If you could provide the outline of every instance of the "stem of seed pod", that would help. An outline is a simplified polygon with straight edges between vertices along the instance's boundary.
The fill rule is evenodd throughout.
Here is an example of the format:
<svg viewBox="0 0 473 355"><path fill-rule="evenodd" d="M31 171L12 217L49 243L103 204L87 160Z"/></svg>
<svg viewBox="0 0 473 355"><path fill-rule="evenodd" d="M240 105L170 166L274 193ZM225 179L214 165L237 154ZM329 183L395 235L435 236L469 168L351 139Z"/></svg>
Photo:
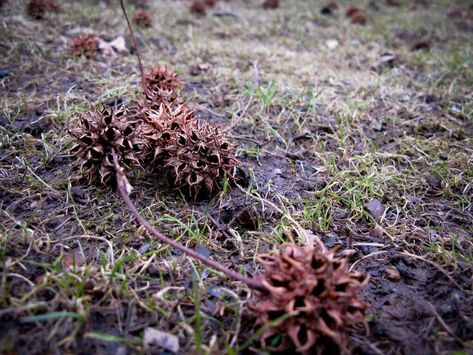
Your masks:
<svg viewBox="0 0 473 355"><path fill-rule="evenodd" d="M161 242L169 245L193 258L198 260L209 267L224 274L231 279L245 283L251 288L261 291L266 291L267 289L259 279L247 277L238 272L229 269L223 265L200 254L167 237L153 227L147 220L142 217L132 201L129 195L130 186L126 177L123 172L123 170L119 164L116 152L112 151L113 155L116 172L116 176L118 189L122 198L129 209L138 222L151 234L157 238Z"/></svg>
<svg viewBox="0 0 473 355"><path fill-rule="evenodd" d="M144 78L144 71L141 59L141 57L134 34L133 30L126 11L125 8L123 0L119 0L120 2L121 8L126 20L134 48L138 59L140 74L141 78L141 82L143 90L144 98L145 104L146 102L146 88Z"/></svg>

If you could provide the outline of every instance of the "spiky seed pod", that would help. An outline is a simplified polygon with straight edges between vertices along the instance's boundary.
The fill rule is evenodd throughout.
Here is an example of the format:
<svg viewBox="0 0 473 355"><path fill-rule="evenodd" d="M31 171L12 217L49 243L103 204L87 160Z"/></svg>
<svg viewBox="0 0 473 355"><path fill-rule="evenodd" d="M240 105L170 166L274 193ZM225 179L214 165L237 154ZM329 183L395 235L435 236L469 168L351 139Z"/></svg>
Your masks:
<svg viewBox="0 0 473 355"><path fill-rule="evenodd" d="M194 0L190 6L190 10L192 14L193 13L199 15L205 15L206 13L206 5L204 1L200 0Z"/></svg>
<svg viewBox="0 0 473 355"><path fill-rule="evenodd" d="M265 325L287 314L288 318L281 320L266 330L261 337L262 346L270 350L280 351L292 349L302 353L331 353L334 349L343 353L347 352L346 330L357 324L364 324L364 313L368 305L359 298L359 293L368 280L364 274L356 272L349 272L346 257L335 257L335 250L327 251L311 247L302 248L292 244L288 244L283 251L278 251L271 255L265 255L259 258L265 270L261 280L268 291L265 295L261 292L249 306L256 316L258 326ZM279 342L271 348L268 343L275 340L279 335Z"/></svg>
<svg viewBox="0 0 473 355"><path fill-rule="evenodd" d="M218 0L204 0L205 5L209 7L214 7L216 5L217 1Z"/></svg>
<svg viewBox="0 0 473 355"><path fill-rule="evenodd" d="M148 144L144 159L147 163L153 169L157 166L164 164L164 160L169 156L168 146L175 146L176 141L179 134L183 134L191 127L196 127L198 123L193 114L185 105L174 105L162 104L154 108L147 108L141 111L138 116L143 122L140 128L142 135Z"/></svg>
<svg viewBox="0 0 473 355"><path fill-rule="evenodd" d="M152 26L152 19L149 13L146 11L142 9L139 9L135 10L133 19L134 23L138 25L139 26L148 28Z"/></svg>
<svg viewBox="0 0 473 355"><path fill-rule="evenodd" d="M153 102L154 98L159 101L162 96L163 90L171 91L178 95L179 95L181 84L180 80L176 73L171 69L164 65L158 65L145 73L144 78L144 84L147 98Z"/></svg>
<svg viewBox="0 0 473 355"><path fill-rule="evenodd" d="M349 5L346 10L345 15L346 13L346 17L352 17L356 12L363 11L360 7L353 5Z"/></svg>
<svg viewBox="0 0 473 355"><path fill-rule="evenodd" d="M129 112L124 108L112 109L114 108L102 108L104 109L91 111L80 116L81 126L70 130L69 132L77 141L76 145L71 149L71 154L77 157L74 165L79 166L82 173L87 176L90 182L99 181L105 185L110 184L114 180L115 170L112 152L114 149L117 154L120 165L124 168L125 172L141 167L140 158L145 144L142 140L138 132L139 122L129 119Z"/></svg>
<svg viewBox="0 0 473 355"><path fill-rule="evenodd" d="M176 131L178 132L171 144L163 148L165 152L165 164L164 166L173 178L173 182L175 186L180 188L193 198L210 196L216 190L220 189L223 184L224 179L228 179L230 182L234 182L236 170L240 163L235 157L235 145L229 143L227 139L216 126L206 123L201 124L195 119L191 119L187 116L183 122L193 122L183 126L179 126L178 121L175 121L174 126L179 127ZM183 112L184 115L189 115L189 112Z"/></svg>
<svg viewBox="0 0 473 355"><path fill-rule="evenodd" d="M177 94L176 91L165 89L157 88L152 91L147 91L146 95L146 99L147 107L156 110L160 109L161 105L174 106L178 106L184 104L184 99Z"/></svg>
<svg viewBox="0 0 473 355"><path fill-rule="evenodd" d="M351 22L352 24L365 25L367 22L367 17L363 9L352 14L351 18Z"/></svg>
<svg viewBox="0 0 473 355"><path fill-rule="evenodd" d="M99 43L99 39L97 35L93 34L87 34L85 35L81 35L74 38L70 41L69 46L69 53L74 56L79 56L84 55L88 58L92 58L95 57L98 51Z"/></svg>
<svg viewBox="0 0 473 355"><path fill-rule="evenodd" d="M279 6L279 1L277 0L267 0L262 4L263 8L268 9L277 9Z"/></svg>
<svg viewBox="0 0 473 355"><path fill-rule="evenodd" d="M35 19L43 19L46 14L50 12L52 13L56 13L60 11L59 5L53 0L31 0L27 6L26 11L28 15Z"/></svg>

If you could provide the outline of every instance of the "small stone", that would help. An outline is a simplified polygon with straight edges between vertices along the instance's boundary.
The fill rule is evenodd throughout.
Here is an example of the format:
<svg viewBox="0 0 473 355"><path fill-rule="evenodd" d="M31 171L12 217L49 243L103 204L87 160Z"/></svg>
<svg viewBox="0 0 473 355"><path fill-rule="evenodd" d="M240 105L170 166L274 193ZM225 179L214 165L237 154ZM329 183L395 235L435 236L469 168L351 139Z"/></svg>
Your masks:
<svg viewBox="0 0 473 355"><path fill-rule="evenodd" d="M338 47L339 45L339 41L335 39L330 39L326 41L325 44L330 50L332 50Z"/></svg>
<svg viewBox="0 0 473 355"><path fill-rule="evenodd" d="M143 339L143 346L145 351L152 352L156 352L157 348L161 347L174 353L178 353L179 349L179 343L178 339L175 335L165 332L159 330L154 328L149 327L145 329Z"/></svg>
<svg viewBox="0 0 473 355"><path fill-rule="evenodd" d="M142 245L138 250L138 251L140 254L144 254L149 251L150 247L150 243L146 243Z"/></svg>
<svg viewBox="0 0 473 355"><path fill-rule="evenodd" d="M6 77L10 74L10 71L8 69L0 68L0 79L2 79Z"/></svg>
<svg viewBox="0 0 473 355"><path fill-rule="evenodd" d="M273 173L275 176L278 175L282 176L283 174L282 170L278 168L275 168L273 171Z"/></svg>
<svg viewBox="0 0 473 355"><path fill-rule="evenodd" d="M379 222L385 211L385 207L382 205L381 201L375 198L365 205L366 210L367 209L377 222Z"/></svg>
<svg viewBox="0 0 473 355"><path fill-rule="evenodd" d="M205 257L209 257L210 255L210 251L204 246L201 245L197 247L195 251L199 254Z"/></svg>

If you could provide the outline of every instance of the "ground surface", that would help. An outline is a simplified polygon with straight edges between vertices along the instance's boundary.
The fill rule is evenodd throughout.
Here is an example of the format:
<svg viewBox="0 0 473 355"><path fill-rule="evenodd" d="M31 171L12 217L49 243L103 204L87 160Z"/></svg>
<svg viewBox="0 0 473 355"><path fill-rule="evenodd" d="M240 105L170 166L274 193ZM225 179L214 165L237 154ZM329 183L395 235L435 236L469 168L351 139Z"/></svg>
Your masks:
<svg viewBox="0 0 473 355"><path fill-rule="evenodd" d="M291 239L300 243L293 222L321 238L329 248L338 244L354 250L352 269L369 272L371 279L362 296L372 304L368 315L369 335L361 329L350 336L350 348L357 353L465 354L472 351L473 329L472 267L473 263L473 93L473 11L467 1L400 2L400 7L385 6L384 2L356 2L367 9L367 26L351 25L344 15L347 3L343 1L333 16L320 15L320 1L282 0L278 10L262 10L259 1L221 1L204 18L189 14L187 1L149 1L154 27L137 31L145 67L164 62L176 70L184 82L187 101L203 118L221 125L238 145L238 156L249 178L249 186L222 193L210 201L191 202L169 187L162 177L142 178L139 173L130 180L136 189L132 196L145 216L166 234L228 266L253 275L260 270L255 256ZM95 32L107 41L128 34L118 6L92 1L64 2L61 13L36 21L24 14L25 3L12 0L1 11L0 42L0 353L99 353L122 354L143 351L143 330L149 326L178 336L181 353L262 352L257 341L252 341L252 319L244 304L251 294L245 286L230 281L153 240L133 219L114 192L82 182L70 167L68 127L77 123L74 114L109 100L129 100L139 94L136 58L129 53L90 59L69 57L66 42L77 34Z"/></svg>

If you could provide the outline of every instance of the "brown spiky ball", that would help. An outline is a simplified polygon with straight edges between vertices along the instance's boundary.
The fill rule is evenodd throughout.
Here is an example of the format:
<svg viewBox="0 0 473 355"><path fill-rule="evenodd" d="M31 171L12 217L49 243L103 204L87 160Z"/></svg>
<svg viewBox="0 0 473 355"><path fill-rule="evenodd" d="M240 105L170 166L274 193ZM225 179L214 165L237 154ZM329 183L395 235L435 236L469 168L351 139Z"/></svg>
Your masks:
<svg viewBox="0 0 473 355"><path fill-rule="evenodd" d="M79 166L82 173L88 177L89 182L93 182L97 181L107 186L114 181L115 171L113 156L114 151L117 155L119 163L124 169L126 173L140 167L140 158L146 143L141 139L140 128L140 122L133 119L130 115L128 110L122 107L117 109L107 107L100 110L94 110L79 116L80 122L80 126L68 132L76 139L76 144L71 150L71 154L76 157L75 166Z"/></svg>
<svg viewBox="0 0 473 355"><path fill-rule="evenodd" d="M163 90L171 91L178 95L180 91L181 85L180 79L174 71L168 67L164 65L158 65L146 72L143 79L147 97L151 102L155 97L158 101L163 95Z"/></svg>
<svg viewBox="0 0 473 355"><path fill-rule="evenodd" d="M205 15L206 13L206 5L204 1L200 0L195 0L191 3L190 8L190 12L199 15Z"/></svg>
<svg viewBox="0 0 473 355"><path fill-rule="evenodd" d="M266 0L262 5L263 8L266 9L277 9L279 6L279 1L277 0Z"/></svg>
<svg viewBox="0 0 473 355"><path fill-rule="evenodd" d="M139 26L147 28L152 27L152 19L149 13L143 9L138 9L134 11L133 22Z"/></svg>
<svg viewBox="0 0 473 355"><path fill-rule="evenodd" d="M290 243L283 250L270 255L264 255L260 259L265 271L261 279L268 293L260 293L249 306L257 318L257 326L267 325L286 315L285 319L266 329L261 336L261 343L268 350L319 354L336 352L347 353L347 330L358 324L364 324L364 315L368 305L359 298L360 291L367 282L367 278L363 273L349 272L346 257L335 257L335 251L327 251L310 246L302 248Z"/></svg>
<svg viewBox="0 0 473 355"><path fill-rule="evenodd" d="M363 25L365 25L367 22L367 17L363 9L352 14L351 18L350 16L351 22L352 24Z"/></svg>
<svg viewBox="0 0 473 355"><path fill-rule="evenodd" d="M217 1L218 0L204 0L205 5L209 7L214 7L216 5Z"/></svg>
<svg viewBox="0 0 473 355"><path fill-rule="evenodd" d="M162 104L157 110L147 109L142 112L143 118L147 128L143 131L150 148L147 154L147 160L151 162L145 165L163 167L170 175L172 184L193 198L208 197L221 188L225 179L231 182L235 179L235 169L239 166L239 162L235 157L235 146L229 142L224 134L215 126L208 123L200 123L191 111L184 105L168 105Z"/></svg>
<svg viewBox="0 0 473 355"><path fill-rule="evenodd" d="M94 58L98 52L99 44L99 37L94 34L87 34L85 35L81 35L74 38L70 41L69 46L69 52L71 55L78 56L84 55L88 58Z"/></svg>
<svg viewBox="0 0 473 355"><path fill-rule="evenodd" d="M207 123L199 124L197 126L191 125L187 127L182 133L178 134L174 143L165 148L168 157L165 161L165 167L169 172L173 178L173 184L183 190L190 196L194 198L211 196L215 191L221 189L226 178L231 184L235 179L236 169L239 165L239 161L234 156L235 150L235 146L229 142L216 126Z"/></svg>
<svg viewBox="0 0 473 355"><path fill-rule="evenodd" d="M47 13L59 13L60 9L59 5L53 0L31 0L27 6L26 11L28 15L35 19L43 19Z"/></svg>
<svg viewBox="0 0 473 355"><path fill-rule="evenodd" d="M155 110L159 110L162 105L172 106L176 106L180 105L184 103L184 99L177 94L176 91L167 89L162 89L158 87L154 90L147 92L146 97L146 104L148 108Z"/></svg>
<svg viewBox="0 0 473 355"><path fill-rule="evenodd" d="M143 123L141 132L143 136L148 143L144 158L146 165L153 170L158 166L164 165L165 159L169 157L168 153L166 149L176 143L177 135L185 132L187 128L197 123L191 111L188 110L186 106L177 104L173 105L163 103L153 108L146 108L140 111L137 116Z"/></svg>
<svg viewBox="0 0 473 355"><path fill-rule="evenodd" d="M346 10L346 17L352 17L356 12L363 11L360 7L353 5L349 5Z"/></svg>

